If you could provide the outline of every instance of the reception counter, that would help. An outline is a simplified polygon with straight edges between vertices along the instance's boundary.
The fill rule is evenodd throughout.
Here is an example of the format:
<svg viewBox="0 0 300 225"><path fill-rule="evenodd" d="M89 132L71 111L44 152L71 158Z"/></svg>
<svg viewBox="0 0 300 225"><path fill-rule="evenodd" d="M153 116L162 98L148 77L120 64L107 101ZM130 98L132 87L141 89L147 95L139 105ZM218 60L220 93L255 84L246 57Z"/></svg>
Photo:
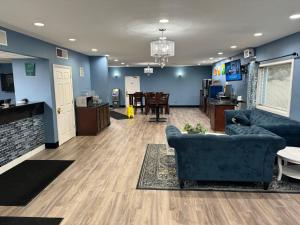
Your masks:
<svg viewBox="0 0 300 225"><path fill-rule="evenodd" d="M44 102L33 103L23 104L11 106L7 108L0 108L0 139L1 143L0 150L0 165L1 167L39 148L44 145L44 121L43 117L44 111Z"/></svg>

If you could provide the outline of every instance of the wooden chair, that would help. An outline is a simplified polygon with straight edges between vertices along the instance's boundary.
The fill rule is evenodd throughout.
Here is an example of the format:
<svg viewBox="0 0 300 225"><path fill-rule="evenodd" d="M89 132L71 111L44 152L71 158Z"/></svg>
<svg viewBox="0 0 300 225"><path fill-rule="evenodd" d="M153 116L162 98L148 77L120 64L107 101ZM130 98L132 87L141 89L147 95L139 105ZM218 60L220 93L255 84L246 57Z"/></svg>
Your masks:
<svg viewBox="0 0 300 225"><path fill-rule="evenodd" d="M140 108L142 113L143 113L144 106L143 102L143 98L144 96L143 92L135 92L133 95L134 100L133 105L135 112L136 114L137 108Z"/></svg>
<svg viewBox="0 0 300 225"><path fill-rule="evenodd" d="M162 104L163 104L162 109L162 111L164 107L165 114L169 114L169 94L163 94L161 96L161 100Z"/></svg>

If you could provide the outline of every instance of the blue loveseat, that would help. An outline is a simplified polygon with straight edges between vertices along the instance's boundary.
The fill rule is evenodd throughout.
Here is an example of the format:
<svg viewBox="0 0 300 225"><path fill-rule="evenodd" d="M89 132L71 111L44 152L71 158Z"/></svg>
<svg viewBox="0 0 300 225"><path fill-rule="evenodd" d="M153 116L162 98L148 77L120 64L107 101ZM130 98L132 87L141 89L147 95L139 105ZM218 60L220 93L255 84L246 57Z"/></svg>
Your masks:
<svg viewBox="0 0 300 225"><path fill-rule="evenodd" d="M274 162L277 151L285 147L285 140L279 136L275 135L270 132L266 134L240 135L223 135L219 136L215 135L191 134L183 134L174 126L168 126L166 129L166 135L169 146L175 149L176 166L177 174L181 187L184 187L184 180L211 181L263 182L266 188L272 179Z"/></svg>
<svg viewBox="0 0 300 225"><path fill-rule="evenodd" d="M229 110L225 111L225 118L226 124L225 133L229 135L244 135L258 133L262 133L271 132L279 136L285 138L287 146L291 146L300 147L300 122L295 121L285 117L268 112L257 109L252 110ZM238 125L233 123L232 118L236 116L236 115L242 113L248 118L250 123L249 126L244 126Z"/></svg>

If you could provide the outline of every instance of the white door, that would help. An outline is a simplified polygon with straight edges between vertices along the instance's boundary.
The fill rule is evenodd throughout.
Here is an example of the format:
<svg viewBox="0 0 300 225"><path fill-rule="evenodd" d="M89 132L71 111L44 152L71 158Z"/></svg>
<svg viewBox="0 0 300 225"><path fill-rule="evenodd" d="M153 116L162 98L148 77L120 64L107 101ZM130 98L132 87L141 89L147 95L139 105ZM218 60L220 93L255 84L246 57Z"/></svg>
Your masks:
<svg viewBox="0 0 300 225"><path fill-rule="evenodd" d="M129 103L129 98L128 94L132 94L136 92L140 92L140 77L138 76L125 76L125 99L126 107L128 107Z"/></svg>
<svg viewBox="0 0 300 225"><path fill-rule="evenodd" d="M55 91L56 109L57 123L59 144L61 145L76 135L75 126L74 104L73 97L72 73L71 68L67 66L53 65L54 83Z"/></svg>

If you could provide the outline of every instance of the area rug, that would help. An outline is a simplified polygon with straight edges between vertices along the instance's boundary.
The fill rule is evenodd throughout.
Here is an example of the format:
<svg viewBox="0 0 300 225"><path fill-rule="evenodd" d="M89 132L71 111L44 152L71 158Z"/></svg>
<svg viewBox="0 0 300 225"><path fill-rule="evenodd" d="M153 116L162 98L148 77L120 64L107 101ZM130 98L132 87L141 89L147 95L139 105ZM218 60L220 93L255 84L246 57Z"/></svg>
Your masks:
<svg viewBox="0 0 300 225"><path fill-rule="evenodd" d="M274 167L274 173L273 180L270 185L268 190L264 190L261 183L228 182L207 182L185 181L185 188L180 189L176 173L176 168L174 150L166 147L166 145L160 144L149 144L146 151L137 186L137 189L156 190L181 190L186 191L190 190L197 191L219 191L242 192L255 192L278 193L300 193L300 181L283 176L281 181L277 182L277 170L275 165Z"/></svg>
<svg viewBox="0 0 300 225"><path fill-rule="evenodd" d="M60 174L69 166L75 161L63 160L27 160L13 168L0 175L0 205L5 206L25 206L46 187Z"/></svg>
<svg viewBox="0 0 300 225"><path fill-rule="evenodd" d="M115 119L117 120L121 120L128 119L127 115L125 115L121 113L113 111L110 111L110 116Z"/></svg>
<svg viewBox="0 0 300 225"><path fill-rule="evenodd" d="M49 218L31 217L0 217L0 225L58 225L62 222L63 218Z"/></svg>

